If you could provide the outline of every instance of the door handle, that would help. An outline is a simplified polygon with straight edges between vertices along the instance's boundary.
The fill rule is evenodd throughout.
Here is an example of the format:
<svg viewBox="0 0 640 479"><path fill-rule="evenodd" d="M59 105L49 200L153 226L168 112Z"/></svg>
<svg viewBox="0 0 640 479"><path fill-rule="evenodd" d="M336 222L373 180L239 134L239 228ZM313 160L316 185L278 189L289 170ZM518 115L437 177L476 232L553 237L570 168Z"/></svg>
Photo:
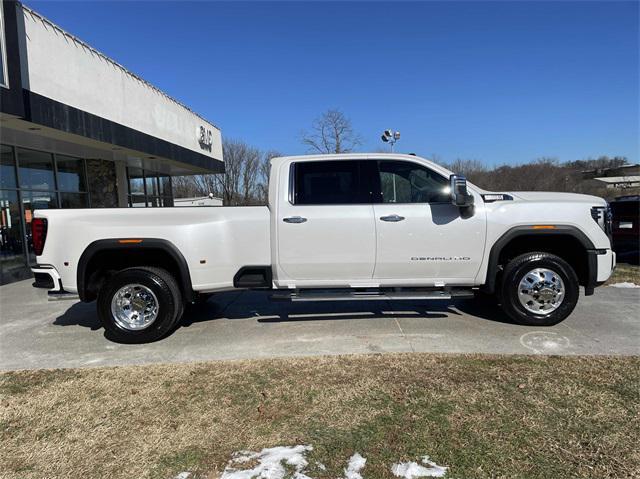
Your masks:
<svg viewBox="0 0 640 479"><path fill-rule="evenodd" d="M283 218L283 221L287 223L292 223L296 224L303 223L307 221L307 218L302 217L298 216L291 216L293 217L289 217Z"/></svg>
<svg viewBox="0 0 640 479"><path fill-rule="evenodd" d="M387 222L397 222L402 221L406 218L405 217L397 215L398 214L391 214L393 215L384 216L380 217L380 220Z"/></svg>

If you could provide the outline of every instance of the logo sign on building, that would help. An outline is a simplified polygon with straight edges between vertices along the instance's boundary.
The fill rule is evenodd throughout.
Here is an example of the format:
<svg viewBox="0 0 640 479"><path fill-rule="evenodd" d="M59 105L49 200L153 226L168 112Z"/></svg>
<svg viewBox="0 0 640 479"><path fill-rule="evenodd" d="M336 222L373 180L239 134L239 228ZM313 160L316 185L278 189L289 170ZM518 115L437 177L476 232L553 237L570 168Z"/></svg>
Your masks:
<svg viewBox="0 0 640 479"><path fill-rule="evenodd" d="M211 130L204 127L205 126L200 126L197 130L197 134L198 142L201 148L208 151L212 151L213 139L213 134Z"/></svg>

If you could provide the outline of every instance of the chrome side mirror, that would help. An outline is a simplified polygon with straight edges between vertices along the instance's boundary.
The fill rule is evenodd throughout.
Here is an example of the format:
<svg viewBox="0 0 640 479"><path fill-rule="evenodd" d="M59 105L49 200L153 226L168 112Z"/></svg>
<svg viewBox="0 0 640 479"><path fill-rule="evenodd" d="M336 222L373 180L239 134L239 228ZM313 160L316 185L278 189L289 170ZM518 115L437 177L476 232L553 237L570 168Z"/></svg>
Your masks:
<svg viewBox="0 0 640 479"><path fill-rule="evenodd" d="M461 208L469 207L474 204L474 197L468 192L466 178L461 175L450 175L450 196L452 204Z"/></svg>

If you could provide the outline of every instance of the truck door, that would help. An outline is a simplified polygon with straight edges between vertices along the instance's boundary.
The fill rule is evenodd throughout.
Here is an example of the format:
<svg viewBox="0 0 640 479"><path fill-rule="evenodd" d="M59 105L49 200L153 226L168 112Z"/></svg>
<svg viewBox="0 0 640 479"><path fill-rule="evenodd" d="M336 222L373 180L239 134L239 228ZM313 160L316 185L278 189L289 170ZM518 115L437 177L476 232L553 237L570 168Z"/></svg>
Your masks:
<svg viewBox="0 0 640 479"><path fill-rule="evenodd" d="M374 271L376 239L370 180L373 176L365 174L366 166L364 161L339 159L322 161L300 161L292 163L289 170L289 184L279 184L289 189L288 199L279 196L277 215L278 280L294 280L297 285L348 285L350 280L370 280Z"/></svg>
<svg viewBox="0 0 640 479"><path fill-rule="evenodd" d="M417 162L393 160L378 161L381 194L374 206L374 212L377 231L377 254L374 278L380 280L409 280L427 285L440 281L446 282L471 282L478 272L483 256L486 228L485 215L482 199L475 193L475 212L466 215L449 201L449 179Z"/></svg>

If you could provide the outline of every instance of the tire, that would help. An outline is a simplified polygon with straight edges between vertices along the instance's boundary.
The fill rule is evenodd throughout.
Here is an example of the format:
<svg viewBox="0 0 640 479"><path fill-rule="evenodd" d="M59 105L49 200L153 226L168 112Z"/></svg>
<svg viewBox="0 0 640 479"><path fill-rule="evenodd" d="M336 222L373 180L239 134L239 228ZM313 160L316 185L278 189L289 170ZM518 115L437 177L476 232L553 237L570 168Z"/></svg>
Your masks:
<svg viewBox="0 0 640 479"><path fill-rule="evenodd" d="M521 255L511 260L505 267L500 288L500 296L503 310L514 321L519 324L535 326L551 326L559 323L569 316L576 306L579 295L579 282L576 274L572 267L561 258L552 254L543 252L534 252Z"/></svg>
<svg viewBox="0 0 640 479"><path fill-rule="evenodd" d="M167 335L178 322L183 314L184 308L181 292L176 281L172 275L165 270L153 267L135 267L122 270L111 277L99 292L97 303L98 316L105 329L107 338L115 342L133 344L146 343L158 340ZM137 318L144 317L141 323L133 325L127 314L135 314ZM114 315L114 308L120 315ZM150 324L143 324L147 319Z"/></svg>

